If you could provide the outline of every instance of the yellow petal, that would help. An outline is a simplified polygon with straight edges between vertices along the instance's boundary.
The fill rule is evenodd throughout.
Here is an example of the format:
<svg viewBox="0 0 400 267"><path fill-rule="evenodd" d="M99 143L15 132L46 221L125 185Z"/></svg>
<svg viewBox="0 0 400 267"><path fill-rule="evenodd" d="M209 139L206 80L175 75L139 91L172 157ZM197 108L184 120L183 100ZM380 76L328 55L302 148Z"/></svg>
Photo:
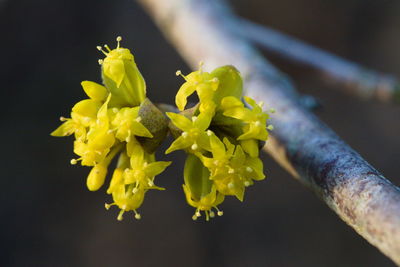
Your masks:
<svg viewBox="0 0 400 267"><path fill-rule="evenodd" d="M106 98L108 94L107 88L97 83L90 81L82 81L81 84L86 94L92 99L98 101L104 101Z"/></svg>

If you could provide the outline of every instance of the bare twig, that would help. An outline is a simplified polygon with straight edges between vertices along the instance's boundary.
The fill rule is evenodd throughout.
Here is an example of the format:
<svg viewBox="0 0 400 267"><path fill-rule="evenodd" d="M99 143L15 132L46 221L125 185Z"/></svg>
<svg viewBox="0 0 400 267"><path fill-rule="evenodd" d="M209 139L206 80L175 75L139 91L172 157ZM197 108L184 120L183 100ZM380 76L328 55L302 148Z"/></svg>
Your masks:
<svg viewBox="0 0 400 267"><path fill-rule="evenodd" d="M237 21L236 31L244 37L270 51L290 60L302 63L310 66L323 73L325 77L334 82L342 89L353 93L363 98L375 98L381 101L386 102L396 100L398 103L400 92L399 82L391 75L380 73L376 71L365 68L358 64L354 63L296 39L273 29L243 19Z"/></svg>
<svg viewBox="0 0 400 267"><path fill-rule="evenodd" d="M214 0L140 0L169 39L189 64L195 68L200 60L205 61L205 68L209 69L226 64L234 64L244 76L248 95L264 102L277 110L272 119L275 129L272 137L267 143L266 149L274 158L296 178L309 187L327 203L340 217L360 234L398 264L400 264L400 190L388 181L311 113L299 104L297 95L288 79L264 59L243 36L238 35L234 27L237 27L236 19L222 1Z"/></svg>

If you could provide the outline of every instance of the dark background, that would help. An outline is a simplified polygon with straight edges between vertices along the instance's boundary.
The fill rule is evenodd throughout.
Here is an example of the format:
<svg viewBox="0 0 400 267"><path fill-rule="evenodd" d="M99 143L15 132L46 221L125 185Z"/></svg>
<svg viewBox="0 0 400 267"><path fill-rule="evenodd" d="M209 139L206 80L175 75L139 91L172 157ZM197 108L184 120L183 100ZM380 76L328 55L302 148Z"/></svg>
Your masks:
<svg viewBox="0 0 400 267"><path fill-rule="evenodd" d="M49 0L0 0L1 102L1 175L0 266L394 266L394 264L347 226L315 196L264 155L267 178L248 190L243 204L230 197L222 205L225 215L208 223L191 221L193 209L186 204L181 187L182 182L183 154L176 153L160 159L175 161L157 180L158 185L168 187L164 192L150 192L140 210L143 217L140 222L127 214L122 222L116 221L117 209L105 210L103 204L112 201L103 189L94 193L85 188L85 179L89 169L70 165L69 161L72 157L72 138L53 138L48 134L59 125L58 116L68 116L73 104L85 96L79 85L82 80L100 81L97 59L103 57L94 47L106 43L114 48L116 35L123 35L123 46L131 49L148 85L148 96L155 102L172 102L182 80L173 75L178 68L187 73L189 69L175 51L163 38L150 19L134 1L124 0L53 1ZM400 1L354 0L328 1L321 0L241 1L237 0L232 2L236 12L245 17L270 26L369 67L400 76ZM323 101L324 109L317 114L375 167L396 184L400 184L399 172L400 144L399 106L366 101L351 97L324 83L318 73L308 68L286 62L273 55L265 53L279 68L289 74L301 92L315 95Z"/></svg>

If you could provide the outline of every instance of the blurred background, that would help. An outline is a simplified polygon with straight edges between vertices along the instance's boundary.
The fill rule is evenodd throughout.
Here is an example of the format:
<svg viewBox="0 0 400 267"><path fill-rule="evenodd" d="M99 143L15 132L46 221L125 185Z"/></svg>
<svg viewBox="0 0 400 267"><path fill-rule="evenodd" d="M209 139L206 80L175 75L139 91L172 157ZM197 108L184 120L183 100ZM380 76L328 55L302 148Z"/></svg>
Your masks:
<svg viewBox="0 0 400 267"><path fill-rule="evenodd" d="M229 197L222 206L225 215L208 222L192 221L193 209L186 204L181 187L182 182L183 154L159 155L160 159L173 160L174 164L158 177L157 184L166 187L166 191L149 193L140 211L143 218L139 222L127 214L122 222L116 221L117 209L104 210L104 202L112 202L104 188L97 192L89 192L84 185L89 168L69 165L69 160L74 157L72 150L72 138L53 138L48 134L59 125L58 116L69 116L70 109L74 103L85 97L80 85L81 80L100 81L100 68L96 60L103 56L94 47L107 43L114 48L116 35L123 35L123 46L131 49L148 86L148 96L155 102L173 103L174 95L183 80L174 76L176 70L189 71L183 60L166 41L139 5L131 0L108 1L104 0L70 1L35 0L0 0L1 55L0 67L2 111L1 115L2 165L1 179L0 266L394 266L394 264L342 222L326 205L284 171L266 155L263 156L268 178L247 190L244 204ZM236 13L254 21L269 26L374 69L400 76L400 2L393 0L339 0L335 1L313 0L260 0L230 1ZM268 53L264 54L283 71L289 74L300 92L317 96L325 107L316 114L374 166L394 183L399 186L400 132L400 106L361 100L347 95L324 83L318 73L308 68L288 62Z"/></svg>

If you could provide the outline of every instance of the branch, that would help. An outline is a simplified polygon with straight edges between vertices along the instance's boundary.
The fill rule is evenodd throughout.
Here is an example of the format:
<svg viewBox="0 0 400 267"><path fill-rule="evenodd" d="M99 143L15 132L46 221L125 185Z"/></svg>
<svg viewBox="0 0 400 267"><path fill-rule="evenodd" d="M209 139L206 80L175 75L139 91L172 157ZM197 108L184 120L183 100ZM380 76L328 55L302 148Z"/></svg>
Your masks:
<svg viewBox="0 0 400 267"><path fill-rule="evenodd" d="M372 244L398 264L400 263L400 190L387 180L313 115L299 103L298 96L289 80L259 54L249 42L234 29L237 25L237 20L223 2L215 0L139 0L144 5L167 37L191 66L195 68L200 60L204 60L206 70L228 64L236 66L243 75L247 94L259 101L263 101L269 106L277 110L271 121L275 128L273 135L267 143L266 150L287 170L315 193L347 223Z"/></svg>
<svg viewBox="0 0 400 267"><path fill-rule="evenodd" d="M323 73L325 77L341 86L343 90L348 91L363 98L375 98L383 102L395 101L399 101L400 91L399 82L391 75L381 73L365 68L358 64L346 60L330 53L289 36L267 27L243 19L237 21L237 33L268 50L290 60L302 63L310 66Z"/></svg>

